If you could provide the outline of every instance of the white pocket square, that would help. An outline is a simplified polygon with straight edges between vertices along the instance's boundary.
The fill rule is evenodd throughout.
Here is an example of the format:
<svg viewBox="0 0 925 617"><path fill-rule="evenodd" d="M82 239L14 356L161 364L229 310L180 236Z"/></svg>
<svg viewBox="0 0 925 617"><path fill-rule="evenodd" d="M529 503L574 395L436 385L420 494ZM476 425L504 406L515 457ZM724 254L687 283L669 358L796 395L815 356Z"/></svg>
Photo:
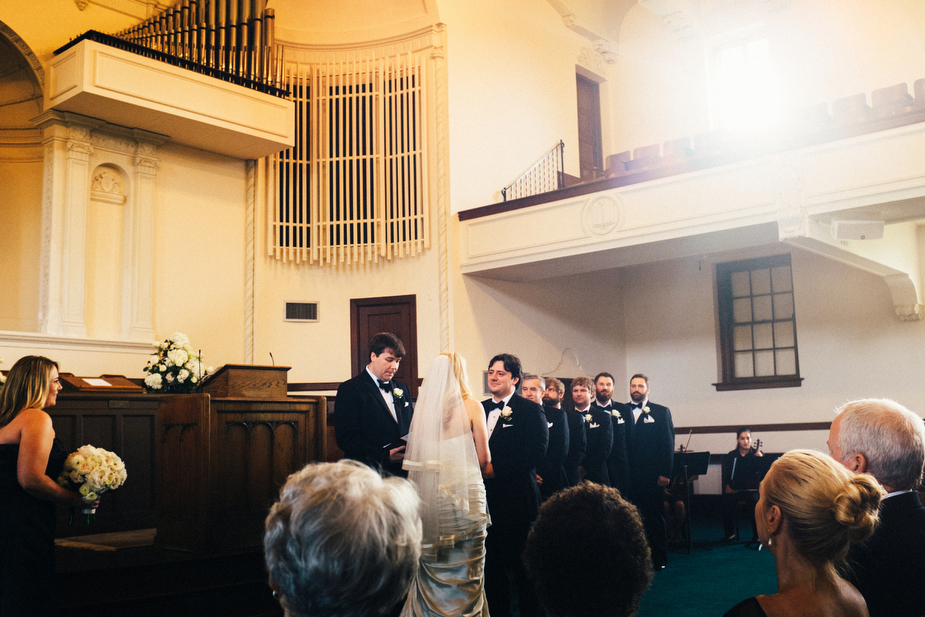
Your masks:
<svg viewBox="0 0 925 617"><path fill-rule="evenodd" d="M548 428L552 428L553 427L553 423L551 422L547 422Z"/></svg>
<svg viewBox="0 0 925 617"><path fill-rule="evenodd" d="M596 423L591 423L590 426L591 429L600 427L600 424Z"/></svg>
<svg viewBox="0 0 925 617"><path fill-rule="evenodd" d="M508 428L513 426L513 424L502 424L502 428Z"/></svg>
<svg viewBox="0 0 925 617"><path fill-rule="evenodd" d="M655 419L649 416L646 416L643 421L645 423L655 423Z"/></svg>
<svg viewBox="0 0 925 617"><path fill-rule="evenodd" d="M618 424L623 424L625 423L625 419L624 421L621 417L621 419L618 419Z"/></svg>

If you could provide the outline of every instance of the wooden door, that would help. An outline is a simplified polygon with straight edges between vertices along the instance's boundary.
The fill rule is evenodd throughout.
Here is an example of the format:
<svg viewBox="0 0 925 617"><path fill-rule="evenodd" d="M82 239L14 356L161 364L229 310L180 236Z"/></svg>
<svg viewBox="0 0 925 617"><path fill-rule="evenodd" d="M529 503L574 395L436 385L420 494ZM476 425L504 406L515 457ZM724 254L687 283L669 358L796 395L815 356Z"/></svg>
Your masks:
<svg viewBox="0 0 925 617"><path fill-rule="evenodd" d="M351 340L353 375L359 374L369 362L369 339L378 332L390 332L396 335L403 343L406 353L399 366L396 378L408 385L411 390L412 397L416 397L418 388L416 334L416 295L399 296L358 299L351 299Z"/></svg>
<svg viewBox="0 0 925 617"><path fill-rule="evenodd" d="M581 180L587 180L603 173L603 165L601 127L600 96L598 83L576 74L577 84L578 121L580 172Z"/></svg>

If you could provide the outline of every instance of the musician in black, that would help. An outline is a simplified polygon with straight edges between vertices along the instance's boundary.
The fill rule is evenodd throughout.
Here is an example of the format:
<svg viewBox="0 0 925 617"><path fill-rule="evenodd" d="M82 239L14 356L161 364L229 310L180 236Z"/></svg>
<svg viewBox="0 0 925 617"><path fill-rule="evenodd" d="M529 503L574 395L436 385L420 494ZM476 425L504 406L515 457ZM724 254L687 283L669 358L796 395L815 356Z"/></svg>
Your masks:
<svg viewBox="0 0 925 617"><path fill-rule="evenodd" d="M746 503L752 513L759 498L757 489L761 479L763 466L756 459L763 456L760 447L760 443L752 444L750 428L742 427L737 430L737 447L724 456L722 464L722 504L724 531L724 543L735 540L736 531L735 520L737 504ZM754 540L758 537L754 516L749 516Z"/></svg>

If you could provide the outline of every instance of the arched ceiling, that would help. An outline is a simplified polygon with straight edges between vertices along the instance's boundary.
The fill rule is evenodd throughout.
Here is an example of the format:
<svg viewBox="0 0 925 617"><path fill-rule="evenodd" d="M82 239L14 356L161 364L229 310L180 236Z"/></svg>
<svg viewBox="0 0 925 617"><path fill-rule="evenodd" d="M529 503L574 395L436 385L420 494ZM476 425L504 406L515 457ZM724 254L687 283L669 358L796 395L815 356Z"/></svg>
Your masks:
<svg viewBox="0 0 925 617"><path fill-rule="evenodd" d="M43 109L42 90L33 70L17 46L12 43L7 37L0 33L0 129L19 128L32 128L29 119L38 115Z"/></svg>

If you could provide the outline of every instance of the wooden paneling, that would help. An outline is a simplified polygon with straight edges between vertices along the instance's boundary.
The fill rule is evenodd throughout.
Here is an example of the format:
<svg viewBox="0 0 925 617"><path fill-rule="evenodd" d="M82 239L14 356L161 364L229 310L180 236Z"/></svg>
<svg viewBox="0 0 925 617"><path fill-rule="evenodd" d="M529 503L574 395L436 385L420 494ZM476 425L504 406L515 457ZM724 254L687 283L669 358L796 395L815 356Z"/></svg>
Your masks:
<svg viewBox="0 0 925 617"><path fill-rule="evenodd" d="M117 395L105 394L59 393L56 406L49 409L57 436L69 453L84 445L89 444L115 452L125 461L128 477L126 483L117 490L103 495L92 529L92 533L104 533L149 528L155 526L156 419L159 396L136 394ZM89 533L87 526L68 527L69 509L61 506L58 511L58 528L56 532L59 537Z"/></svg>
<svg viewBox="0 0 925 617"><path fill-rule="evenodd" d="M249 400L213 399L206 394L163 397L159 412L159 453L163 462L158 484L158 532L155 543L160 547L207 553L223 553L258 548L262 545L264 519L287 477L308 463L326 460L326 402L324 396L284 400Z"/></svg>

